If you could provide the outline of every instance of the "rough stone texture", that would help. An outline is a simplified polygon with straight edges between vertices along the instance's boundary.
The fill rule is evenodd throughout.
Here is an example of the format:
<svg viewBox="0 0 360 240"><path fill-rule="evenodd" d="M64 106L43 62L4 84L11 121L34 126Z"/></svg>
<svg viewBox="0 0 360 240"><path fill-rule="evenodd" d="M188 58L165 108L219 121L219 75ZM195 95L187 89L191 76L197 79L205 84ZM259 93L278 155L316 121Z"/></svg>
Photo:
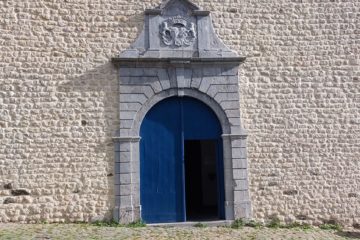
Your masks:
<svg viewBox="0 0 360 240"><path fill-rule="evenodd" d="M190 226L197 224L193 222L186 227L143 227L139 228L129 227L112 227L98 226L86 224L0 224L0 232L2 239L20 240L27 239L100 239L104 240L123 239L135 240L140 239L158 240L179 239L183 240L187 239L189 240L196 239L203 240L212 239L231 240L235 239L240 240L261 240L265 239L298 240L307 240L311 239L322 240L341 240L358 239L360 235L360 231L348 231L340 232L328 230L322 230L315 228L305 231L301 229L281 229L259 228L250 228L246 227L241 229L234 229L227 227L218 227L210 226L201 228Z"/></svg>
<svg viewBox="0 0 360 240"><path fill-rule="evenodd" d="M199 0L193 2L212 12L215 29L225 44L248 60L240 69L241 115L244 128L248 130L248 150L250 189L253 217L261 221L275 215L286 221L294 220L299 216L309 222L317 223L334 218L349 227L360 222L359 193L360 165L360 35L360 2L355 0L325 0L321 1L299 0L259 1ZM113 185L114 162L112 137L119 125L117 72L109 60L132 43L142 29L144 8L155 7L160 1L91 0L34 1L0 1L0 187L11 182L14 189L28 189L32 196L17 196L14 204L0 204L0 222L19 221L30 222L46 220L53 222L68 221L85 221L110 218L115 203ZM11 191L1 188L0 203L11 196ZM283 195L288 190L297 190L297 195Z"/></svg>

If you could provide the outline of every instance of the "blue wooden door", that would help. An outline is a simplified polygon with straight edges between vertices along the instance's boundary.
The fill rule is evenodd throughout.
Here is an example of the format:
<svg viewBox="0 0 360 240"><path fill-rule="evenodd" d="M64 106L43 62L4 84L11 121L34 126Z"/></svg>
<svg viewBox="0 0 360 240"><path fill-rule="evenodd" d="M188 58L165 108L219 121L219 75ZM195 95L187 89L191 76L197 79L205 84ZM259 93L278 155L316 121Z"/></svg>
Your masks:
<svg viewBox="0 0 360 240"><path fill-rule="evenodd" d="M154 106L147 114L142 123L140 133L141 138L140 147L140 199L142 207L142 219L148 223L156 223L177 222L186 221L185 190L184 153L184 141L194 139L198 140L207 139L217 140L218 144L218 148L222 148L221 133L221 126L216 116L208 106L201 102L192 98L185 97L183 98L173 97L162 101ZM218 183L219 195L219 206L223 206L223 181L220 176ZM222 157L218 153L218 172L222 177ZM219 217L223 217L223 207L220 208Z"/></svg>

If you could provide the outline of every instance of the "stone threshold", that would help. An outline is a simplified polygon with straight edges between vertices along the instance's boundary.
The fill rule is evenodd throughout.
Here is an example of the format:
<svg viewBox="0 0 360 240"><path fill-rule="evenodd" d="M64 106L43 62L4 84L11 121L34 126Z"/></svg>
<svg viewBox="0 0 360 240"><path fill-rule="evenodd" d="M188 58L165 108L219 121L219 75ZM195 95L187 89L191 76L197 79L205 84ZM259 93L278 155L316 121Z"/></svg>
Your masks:
<svg viewBox="0 0 360 240"><path fill-rule="evenodd" d="M168 223L164 223L148 224L145 226L154 227L193 227L198 224L201 224L207 227L229 226L233 223L233 220L216 220L214 221L192 221L182 222Z"/></svg>

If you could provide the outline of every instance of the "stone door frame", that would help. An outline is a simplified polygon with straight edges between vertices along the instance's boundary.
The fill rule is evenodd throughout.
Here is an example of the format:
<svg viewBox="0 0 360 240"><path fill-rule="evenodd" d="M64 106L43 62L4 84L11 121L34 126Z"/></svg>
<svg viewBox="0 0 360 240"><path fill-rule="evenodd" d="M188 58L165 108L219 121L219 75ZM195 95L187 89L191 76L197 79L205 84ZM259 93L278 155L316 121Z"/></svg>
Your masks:
<svg viewBox="0 0 360 240"><path fill-rule="evenodd" d="M154 105L163 100L175 96L182 97L186 96L194 98L204 103L212 109L218 118L222 128L224 169L225 200L224 204L226 220L233 220L237 218L249 218L251 213L247 176L246 141L247 133L241 128L240 119L239 94L237 88L234 92L234 87L238 88L238 66L245 59L241 58L228 59L224 61L212 59L200 62L189 60L168 59L161 61L142 61L131 59L118 59L113 60L119 70L120 106L120 128L115 137L115 198L114 219L122 223L128 223L141 219L140 188L140 128L142 121L146 114Z"/></svg>

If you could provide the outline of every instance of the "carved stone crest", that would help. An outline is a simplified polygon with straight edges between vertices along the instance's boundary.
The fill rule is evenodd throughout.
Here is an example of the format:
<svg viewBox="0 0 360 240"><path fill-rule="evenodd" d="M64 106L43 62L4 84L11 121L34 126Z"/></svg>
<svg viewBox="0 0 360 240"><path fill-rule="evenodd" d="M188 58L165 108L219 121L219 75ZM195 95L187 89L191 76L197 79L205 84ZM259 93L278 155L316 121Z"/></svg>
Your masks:
<svg viewBox="0 0 360 240"><path fill-rule="evenodd" d="M161 37L164 44L168 46L173 46L178 47L189 46L195 42L196 38L196 33L195 24L190 22L184 18L180 16L176 16L168 19L164 21L161 25L160 30Z"/></svg>

